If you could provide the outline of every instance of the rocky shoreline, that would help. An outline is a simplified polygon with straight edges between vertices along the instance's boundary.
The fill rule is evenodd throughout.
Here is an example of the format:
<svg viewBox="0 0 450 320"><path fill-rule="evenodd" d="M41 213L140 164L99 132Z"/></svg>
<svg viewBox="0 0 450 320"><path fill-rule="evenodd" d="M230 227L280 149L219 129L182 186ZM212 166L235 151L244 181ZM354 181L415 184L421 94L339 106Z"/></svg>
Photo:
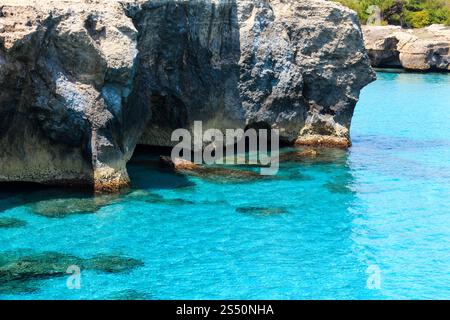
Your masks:
<svg viewBox="0 0 450 320"><path fill-rule="evenodd" d="M428 27L420 29L403 29L398 26L363 26L365 45L371 60L371 66L376 67L401 68L411 71L435 71L446 72L450 71L450 27L446 27L441 25L433 25Z"/></svg>
<svg viewBox="0 0 450 320"><path fill-rule="evenodd" d="M177 128L192 129L194 121L203 120L203 129L215 128L220 130L262 126L279 129L283 140L290 143L347 147L351 144L349 132L353 111L362 88L375 79L364 45L358 18L354 12L336 3L321 0L287 1L276 0L238 1L127 0L117 1L95 0L38 1L26 0L3 0L0 9L0 146L0 181L21 181L51 184L88 186L97 191L114 192L130 184L126 166L136 145L171 146L170 133Z"/></svg>

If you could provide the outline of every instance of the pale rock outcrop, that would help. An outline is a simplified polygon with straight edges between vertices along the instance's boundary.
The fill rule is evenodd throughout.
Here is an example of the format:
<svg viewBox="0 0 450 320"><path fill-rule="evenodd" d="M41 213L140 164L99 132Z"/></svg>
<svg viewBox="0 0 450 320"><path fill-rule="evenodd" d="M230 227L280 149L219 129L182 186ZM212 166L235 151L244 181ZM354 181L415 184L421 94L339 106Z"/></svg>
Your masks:
<svg viewBox="0 0 450 320"><path fill-rule="evenodd" d="M375 78L363 45L361 30L355 13L335 3L319 0L289 1L274 0L240 1L228 0L220 1L68 0L64 1L0 0L0 181L29 181L47 183L88 185L99 191L113 191L129 184L126 166L137 142L154 145L171 145L170 134L174 128L191 128L194 120L203 120L204 129L213 127L219 129L259 126L278 128L286 141L304 144L328 144L347 147L350 143L349 130L354 108L361 88Z"/></svg>
<svg viewBox="0 0 450 320"><path fill-rule="evenodd" d="M450 71L450 27L446 27L441 25L433 25L428 27L420 29L403 29L398 26L363 26L365 44L373 67L399 67L413 71Z"/></svg>

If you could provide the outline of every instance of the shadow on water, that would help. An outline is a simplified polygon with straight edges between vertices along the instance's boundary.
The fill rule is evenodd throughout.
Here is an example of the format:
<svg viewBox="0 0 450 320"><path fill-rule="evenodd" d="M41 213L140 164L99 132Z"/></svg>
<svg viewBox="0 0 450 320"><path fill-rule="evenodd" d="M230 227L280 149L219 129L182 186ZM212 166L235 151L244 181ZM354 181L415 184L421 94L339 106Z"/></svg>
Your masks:
<svg viewBox="0 0 450 320"><path fill-rule="evenodd" d="M5 211L20 206L26 206L30 209L32 213L50 218L62 218L74 214L88 214L96 212L105 206L120 202L125 199L136 189L154 190L161 189L191 188L196 186L185 176L178 174L162 171L159 168L158 159L160 154L165 154L166 150L162 149L154 149L150 151L144 148L138 151L129 164L128 168L132 184L132 188L119 194L113 194L95 195L89 190L78 188L64 188L33 183L13 182L4 182L0 183L0 214ZM3 227L9 226L19 226L18 221L7 220L3 219L2 222ZM162 203L164 199L157 200Z"/></svg>
<svg viewBox="0 0 450 320"><path fill-rule="evenodd" d="M34 183L1 182L0 185L0 213L4 211L18 206L25 205L36 202L54 199L56 198L61 199L74 197L81 198L88 198L92 196L92 193L81 189L65 188L61 188Z"/></svg>
<svg viewBox="0 0 450 320"><path fill-rule="evenodd" d="M5 211L20 206L26 206L34 214L51 218L61 218L72 214L93 213L97 211L103 206L119 201L122 195L93 195L92 192L80 189L50 187L37 184L8 184L0 185L0 214Z"/></svg>
<svg viewBox="0 0 450 320"><path fill-rule="evenodd" d="M161 155L170 155L171 148L148 147L139 145L135 151L132 158L127 165L128 172L130 177L133 189L165 189L188 188L195 187L195 183L191 181L184 175L161 170L159 159Z"/></svg>
<svg viewBox="0 0 450 320"><path fill-rule="evenodd" d="M265 176L260 174L261 166L249 163L237 164L202 165L195 169L176 172L162 170L159 160L160 155L167 155L159 150L153 150L149 148L139 149L132 158L128 165L129 172L132 183L133 189L164 189L187 188L195 187L195 183L189 180L189 177L197 178L215 184L231 184L261 182L275 180L311 180L311 177L302 173L303 169L320 166L325 171L335 170L335 168L347 166L347 161L348 151L334 148L303 148L287 147L281 149L278 160L280 169L275 175L271 175Z"/></svg>

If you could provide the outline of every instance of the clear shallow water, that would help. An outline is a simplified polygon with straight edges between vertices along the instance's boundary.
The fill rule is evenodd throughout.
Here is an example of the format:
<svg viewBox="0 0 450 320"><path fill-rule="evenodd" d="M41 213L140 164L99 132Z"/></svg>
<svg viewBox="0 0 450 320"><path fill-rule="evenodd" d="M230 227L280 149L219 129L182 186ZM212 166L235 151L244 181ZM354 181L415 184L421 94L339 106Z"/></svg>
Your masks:
<svg viewBox="0 0 450 320"><path fill-rule="evenodd" d="M350 150L320 150L319 158L283 164L279 176L274 179L261 179L235 183L174 175L156 170L149 164L148 157L138 156L129 167L134 184L133 193L114 197L79 200L80 195L60 190L0 190L0 218L14 218L25 221L26 225L0 229L0 250L2 258L12 252L38 253L48 251L71 254L85 259L100 254L128 256L142 261L144 265L125 272L114 274L82 269L80 290L67 290L65 276L35 281L35 291L19 294L12 288L0 283L0 297L4 299L88 299L121 298L176 299L299 299L322 298L361 299L450 298L450 76L443 74L410 74L378 73L378 80L364 89L354 117L352 129L353 145ZM375 290L367 289L367 268L371 266L381 271L381 288ZM61 207L61 213L67 206L78 213L56 218L41 215L55 214L49 208ZM250 207L262 207L275 214L260 213ZM67 196L78 200L64 200Z"/></svg>

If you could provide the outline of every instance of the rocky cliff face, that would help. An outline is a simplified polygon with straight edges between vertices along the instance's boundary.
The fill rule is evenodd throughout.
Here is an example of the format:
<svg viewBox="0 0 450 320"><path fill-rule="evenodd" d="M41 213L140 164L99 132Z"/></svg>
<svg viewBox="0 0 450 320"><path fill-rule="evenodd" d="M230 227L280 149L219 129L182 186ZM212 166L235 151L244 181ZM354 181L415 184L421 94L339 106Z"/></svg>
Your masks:
<svg viewBox="0 0 450 320"><path fill-rule="evenodd" d="M136 87L138 100L153 110L154 114L142 138L141 143L156 145L170 145L170 134L175 128L182 127L190 128L195 120L203 120L205 128L237 128L255 124L281 129L283 139L292 142L311 144L324 143L348 147L350 120L361 88L375 78L369 67L358 22L353 12L333 3L322 1L272 1L206 2L150 2L141 6L134 18L142 35L139 45L141 61Z"/></svg>
<svg viewBox="0 0 450 320"><path fill-rule="evenodd" d="M450 71L450 27L446 27L438 25L433 25L429 27L421 29L405 29L395 26L363 26L365 42L366 47L373 67L398 67L414 71Z"/></svg>
<svg viewBox="0 0 450 320"><path fill-rule="evenodd" d="M334 3L319 0L289 1L274 0L270 1L153 1L135 0L112 1L100 0L35 1L0 0L0 180L89 185L96 190L114 191L130 182L125 168L137 142L153 145L170 145L170 134L174 128L190 128L195 120L203 120L204 128L243 128L247 126L266 126L280 129L285 141L307 144L325 144L348 146L351 117L361 88L375 78L363 46L360 27L354 13Z"/></svg>
<svg viewBox="0 0 450 320"><path fill-rule="evenodd" d="M14 4L8 6L8 2L0 8L0 88L0 180L27 181L92 185L99 190L114 189L129 182L125 166L133 151L137 138L129 119L135 111L129 111L125 103L130 93L136 69L135 60L138 52L136 46L138 34L130 18L125 15L120 3L113 3L109 6L95 3L88 5L70 1L40 2L36 5Z"/></svg>

